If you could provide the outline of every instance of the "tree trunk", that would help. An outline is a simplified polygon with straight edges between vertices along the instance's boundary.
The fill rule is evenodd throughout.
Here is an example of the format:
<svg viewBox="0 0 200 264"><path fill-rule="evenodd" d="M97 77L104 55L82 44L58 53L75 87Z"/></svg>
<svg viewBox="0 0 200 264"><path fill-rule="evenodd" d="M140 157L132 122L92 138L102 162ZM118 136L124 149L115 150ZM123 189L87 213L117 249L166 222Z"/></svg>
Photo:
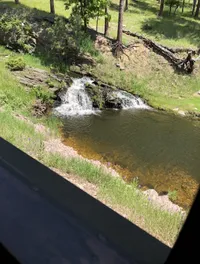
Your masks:
<svg viewBox="0 0 200 264"><path fill-rule="evenodd" d="M197 2L197 0L193 0L192 14L192 16L194 16L196 4Z"/></svg>
<svg viewBox="0 0 200 264"><path fill-rule="evenodd" d="M182 5L182 13L184 13L185 4L185 0L183 0Z"/></svg>
<svg viewBox="0 0 200 264"><path fill-rule="evenodd" d="M163 46L155 42L136 33L133 33L129 31L123 30L123 34L124 33L130 36L136 37L142 40L147 47L151 49L158 54L161 55L171 63L176 70L189 74L193 72L194 68L194 64L196 60L192 58L192 56L193 52L189 52L186 58L182 59L179 59L181 58L175 56L170 50Z"/></svg>
<svg viewBox="0 0 200 264"><path fill-rule="evenodd" d="M54 0L50 0L50 13L55 14L55 11Z"/></svg>
<svg viewBox="0 0 200 264"><path fill-rule="evenodd" d="M20 3L19 0L15 0L15 4L19 4Z"/></svg>
<svg viewBox="0 0 200 264"><path fill-rule="evenodd" d="M86 14L87 4L87 0L84 0L83 6L84 12L83 10L84 16L84 31L87 32L87 19Z"/></svg>
<svg viewBox="0 0 200 264"><path fill-rule="evenodd" d="M164 6L165 0L161 0L160 3L160 9L158 15L160 18L163 14Z"/></svg>
<svg viewBox="0 0 200 264"><path fill-rule="evenodd" d="M99 14L97 15L96 24L96 31L98 34L98 30L99 20Z"/></svg>
<svg viewBox="0 0 200 264"><path fill-rule="evenodd" d="M170 12L169 12L171 16L172 6L170 3Z"/></svg>
<svg viewBox="0 0 200 264"><path fill-rule="evenodd" d="M198 18L199 14L200 6L200 0L198 0L196 10L194 17Z"/></svg>
<svg viewBox="0 0 200 264"><path fill-rule="evenodd" d="M107 36L108 34L109 25L108 10L108 6L106 6L105 9L105 19L104 32L104 36Z"/></svg>
<svg viewBox="0 0 200 264"><path fill-rule="evenodd" d="M126 0L120 0L119 8L119 12L118 25L117 41L121 46L122 44L122 37L123 25L123 21L124 5L124 1Z"/></svg>
<svg viewBox="0 0 200 264"><path fill-rule="evenodd" d="M127 0L125 2L125 6L124 11L127 11L129 6L129 1Z"/></svg>
<svg viewBox="0 0 200 264"><path fill-rule="evenodd" d="M175 15L177 10L179 6L177 5L175 6L174 15Z"/></svg>

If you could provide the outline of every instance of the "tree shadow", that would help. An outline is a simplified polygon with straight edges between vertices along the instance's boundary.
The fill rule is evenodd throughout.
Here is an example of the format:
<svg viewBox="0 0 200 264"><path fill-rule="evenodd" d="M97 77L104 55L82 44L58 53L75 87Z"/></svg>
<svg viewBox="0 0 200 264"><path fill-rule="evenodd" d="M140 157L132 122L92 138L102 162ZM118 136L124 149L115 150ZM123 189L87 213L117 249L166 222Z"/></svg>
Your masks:
<svg viewBox="0 0 200 264"><path fill-rule="evenodd" d="M34 56L39 58L42 65L56 68L60 71L64 71L69 68L70 65L75 64L86 64L90 65L94 63L91 57L86 56L75 48L67 54L67 57L63 56L62 51L60 53L51 51L49 43L48 34L48 30L47 30L44 37L42 42L38 42L34 52ZM35 26L35 22L37 22L42 31L46 27L50 29L54 26L56 19L63 19L66 24L69 24L69 20L65 17L51 14L45 11L34 8L27 7L26 5L21 4L17 5L8 1L2 1L0 4L0 15L8 13L10 17L15 16L19 17L20 20L24 18L31 24ZM74 43L76 43L76 37L72 31L67 31L64 26L63 31L69 38L74 40ZM96 39L96 32L90 28L88 31L88 35L90 35L91 39Z"/></svg>
<svg viewBox="0 0 200 264"><path fill-rule="evenodd" d="M118 12L119 10L119 4L118 4L111 2L109 7L110 9Z"/></svg>
<svg viewBox="0 0 200 264"><path fill-rule="evenodd" d="M154 7L156 6L151 5L147 2L136 0L132 0L132 1L129 5L133 7L133 10L129 10L129 12L134 13L135 13L135 9L139 9L141 13L141 11L146 11L146 10L151 12L155 14L159 13L158 12L158 8Z"/></svg>
<svg viewBox="0 0 200 264"><path fill-rule="evenodd" d="M150 35L155 37L158 36L159 38L174 39L174 40L185 39L192 44L196 45L200 45L200 23L184 18L185 17L174 16L173 19L169 16L161 19L157 18L151 18L143 22L142 29L142 30ZM148 27L145 26L148 25Z"/></svg>

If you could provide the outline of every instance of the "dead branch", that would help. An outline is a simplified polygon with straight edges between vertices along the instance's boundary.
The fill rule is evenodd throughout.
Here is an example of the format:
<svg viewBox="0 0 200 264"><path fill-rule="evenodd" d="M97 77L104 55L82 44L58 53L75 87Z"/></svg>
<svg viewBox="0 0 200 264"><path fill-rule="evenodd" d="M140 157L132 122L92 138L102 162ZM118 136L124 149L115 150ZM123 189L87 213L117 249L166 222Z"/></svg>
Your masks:
<svg viewBox="0 0 200 264"><path fill-rule="evenodd" d="M193 52L190 51L187 56L187 57L183 59L177 58L174 54L170 49L159 44L139 34L124 30L123 29L123 33L130 36L136 37L142 40L146 46L146 47L151 49L156 53L162 56L172 64L175 69L184 73L191 73L193 72L195 60L192 58Z"/></svg>

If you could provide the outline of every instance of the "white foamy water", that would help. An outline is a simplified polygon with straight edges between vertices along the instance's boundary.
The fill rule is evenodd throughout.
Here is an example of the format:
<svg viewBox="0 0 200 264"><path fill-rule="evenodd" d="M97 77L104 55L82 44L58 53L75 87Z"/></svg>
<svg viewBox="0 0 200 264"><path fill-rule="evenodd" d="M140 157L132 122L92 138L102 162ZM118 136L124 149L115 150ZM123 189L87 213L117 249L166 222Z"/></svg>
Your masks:
<svg viewBox="0 0 200 264"><path fill-rule="evenodd" d="M123 91L116 91L118 92L113 92L113 95L118 98L122 101L122 109L150 109L150 107L146 104L144 103L142 99L131 94L127 92Z"/></svg>
<svg viewBox="0 0 200 264"><path fill-rule="evenodd" d="M54 110L55 114L63 116L67 116L84 115L96 114L98 111L93 108L93 105L91 100L85 89L85 84L88 83L92 84L93 82L90 78L86 77L85 77L77 79L73 79L73 83L71 87L69 88L65 94L61 96L61 101L62 101L61 105L55 108ZM123 109L135 109L133 108L148 109L149 107L142 100L141 98L132 95L124 91L117 91L112 93L113 96L118 98L121 100Z"/></svg>
<svg viewBox="0 0 200 264"><path fill-rule="evenodd" d="M61 98L62 104L54 109L55 113L59 115L67 116L82 115L87 115L95 113L95 111L93 108L92 102L85 90L85 84L88 83L92 83L92 79L85 77L78 79L73 79L73 84Z"/></svg>

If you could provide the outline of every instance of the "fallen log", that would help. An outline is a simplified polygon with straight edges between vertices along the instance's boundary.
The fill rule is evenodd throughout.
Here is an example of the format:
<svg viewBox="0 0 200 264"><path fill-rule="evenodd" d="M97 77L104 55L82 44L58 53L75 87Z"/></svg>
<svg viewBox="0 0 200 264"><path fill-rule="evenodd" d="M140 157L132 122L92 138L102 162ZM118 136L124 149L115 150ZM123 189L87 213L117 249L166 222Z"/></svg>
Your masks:
<svg viewBox="0 0 200 264"><path fill-rule="evenodd" d="M157 43L156 43L149 39L139 34L124 30L123 29L123 33L130 36L136 37L142 40L147 47L151 49L153 49L153 51L162 56L171 63L174 68L179 71L186 73L191 73L193 72L195 60L192 58L193 52L189 52L186 58L182 59L176 57L172 51L171 51L167 48Z"/></svg>
<svg viewBox="0 0 200 264"><path fill-rule="evenodd" d="M175 48L167 47L162 45L163 47L167 49L173 53L181 53L186 52L187 53L192 52L192 54L199 54L200 53L200 49L196 49L186 48Z"/></svg>

